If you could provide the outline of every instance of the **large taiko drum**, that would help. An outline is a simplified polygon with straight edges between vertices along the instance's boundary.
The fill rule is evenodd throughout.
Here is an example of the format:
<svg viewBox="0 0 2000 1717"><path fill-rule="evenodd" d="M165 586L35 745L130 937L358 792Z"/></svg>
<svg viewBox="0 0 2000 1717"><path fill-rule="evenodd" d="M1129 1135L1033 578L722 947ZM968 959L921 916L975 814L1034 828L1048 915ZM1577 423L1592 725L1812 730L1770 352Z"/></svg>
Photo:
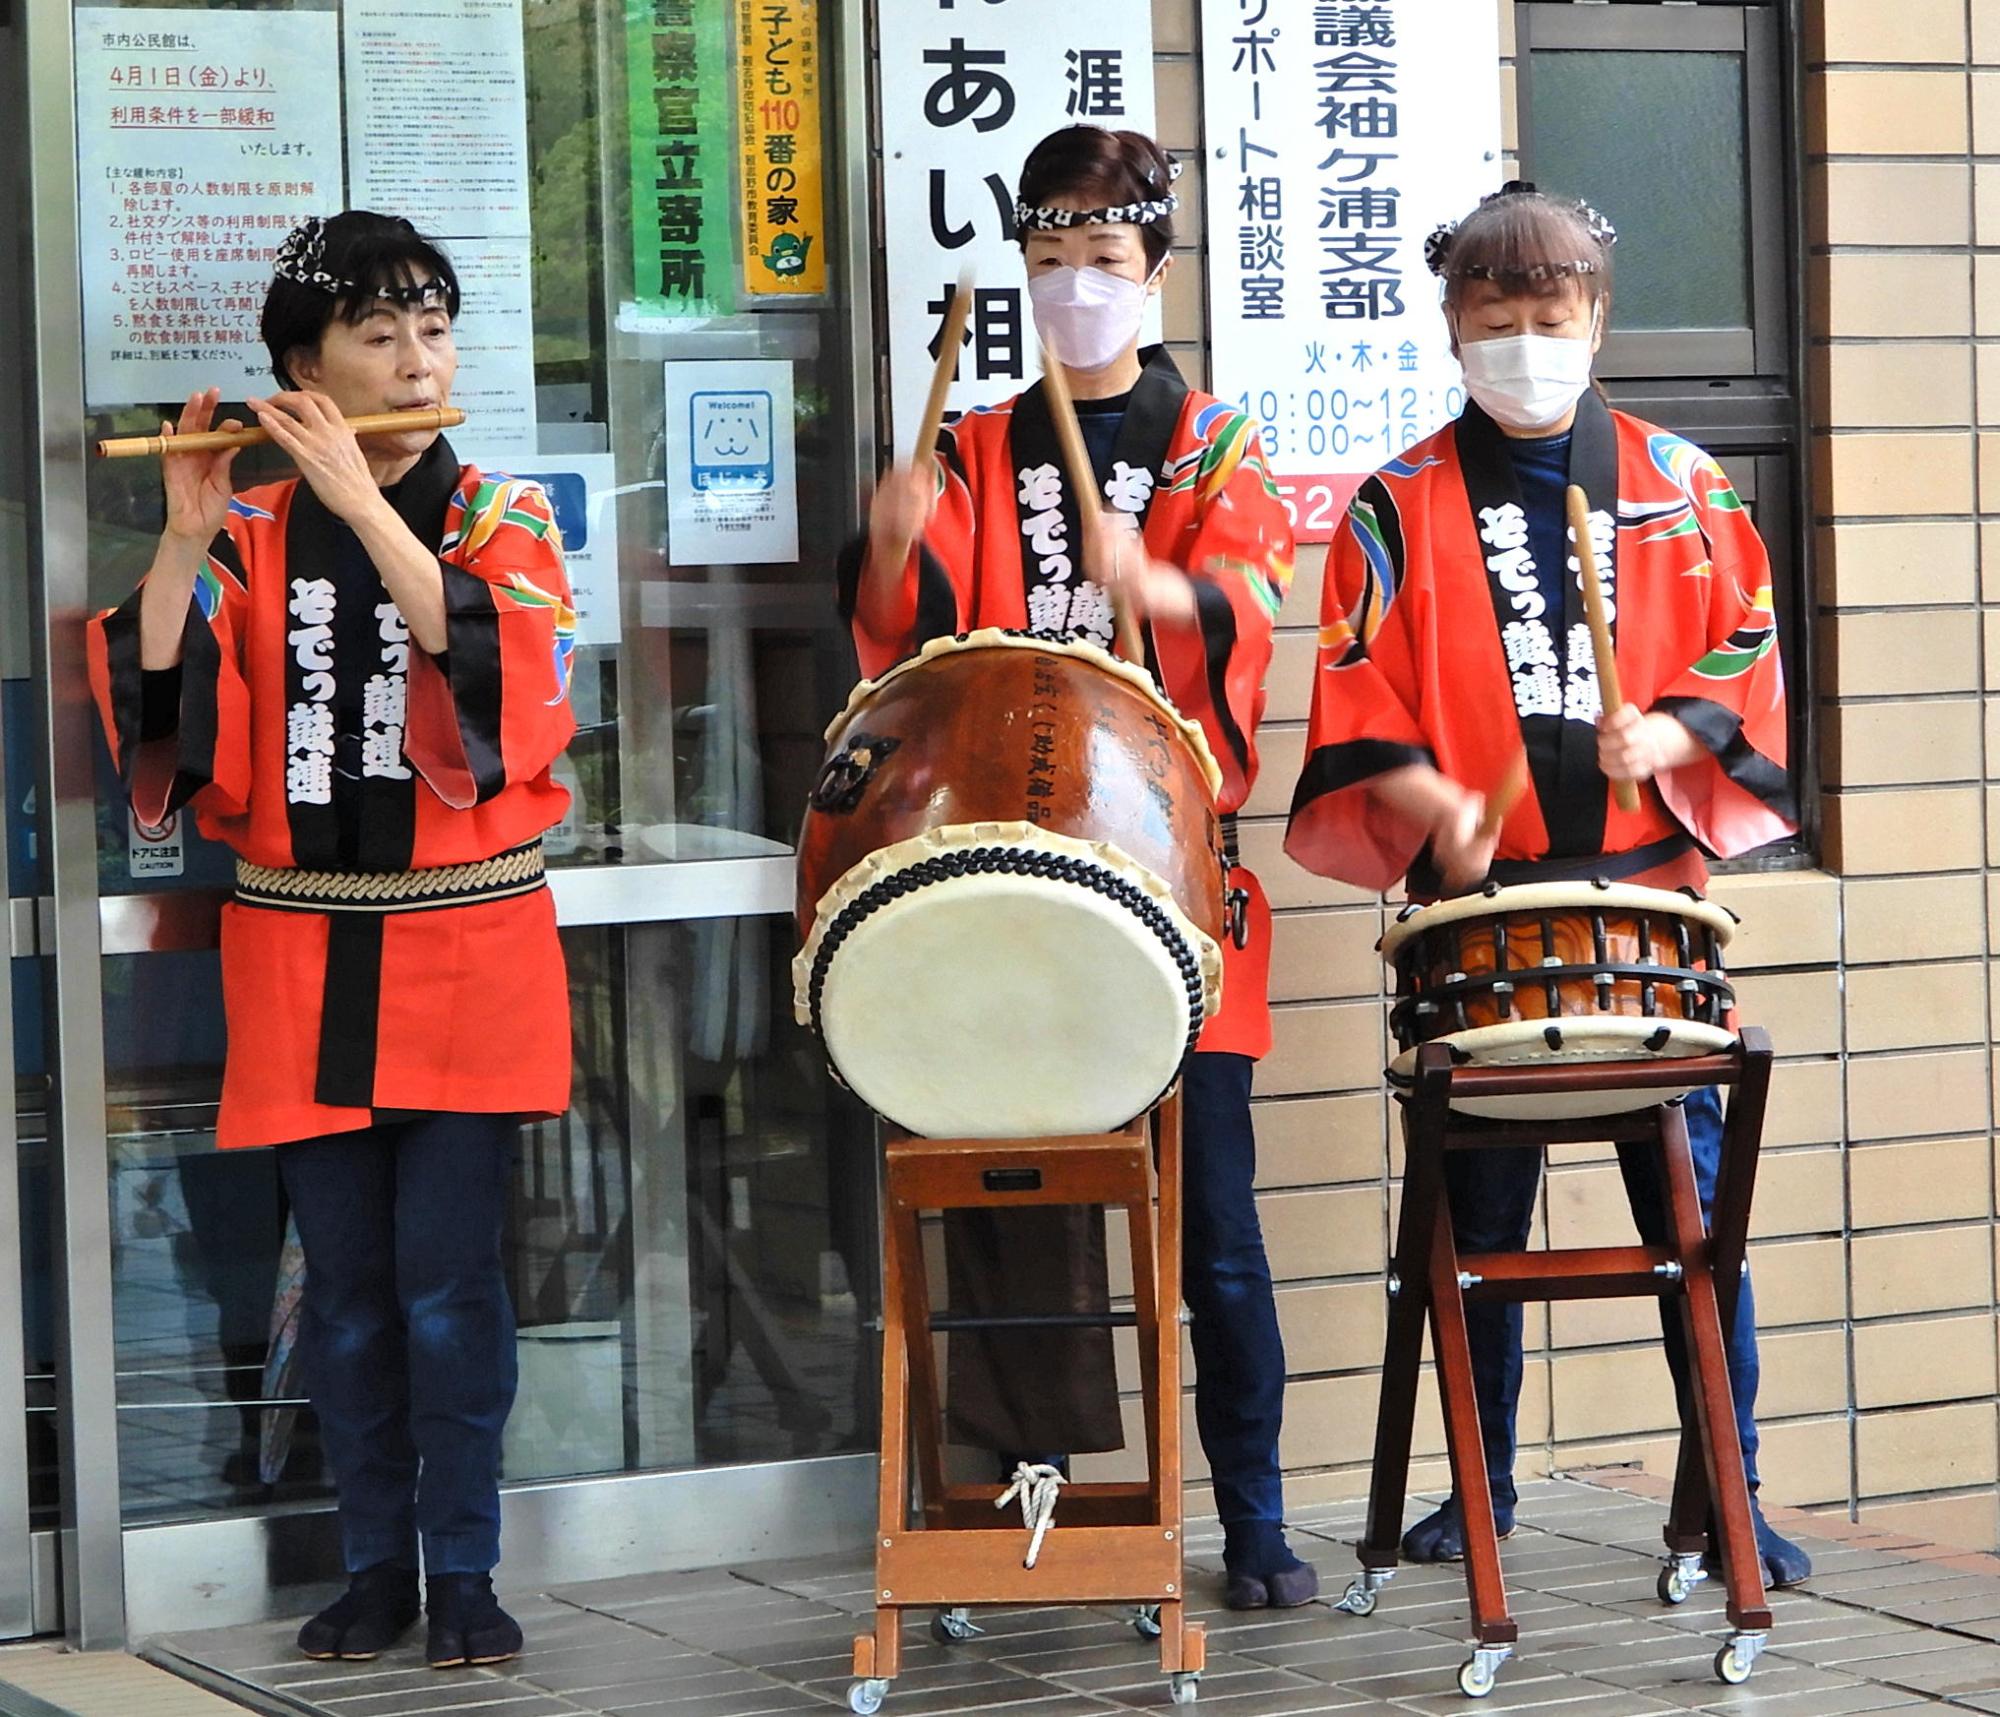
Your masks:
<svg viewBox="0 0 2000 1717"><path fill-rule="evenodd" d="M819 1032L836 1075L883 1116L921 1136L1018 1138L1111 1130L1143 1112L1167 1089L1220 998L1224 879L1215 796L1220 777L1200 730L1160 698L1146 674L1096 648L990 630L935 641L876 680L861 684L827 732L828 752L799 835L796 1017Z"/></svg>
<svg viewBox="0 0 2000 1717"><path fill-rule="evenodd" d="M1485 892L1407 908L1380 941L1380 952L1397 974L1391 1025L1401 1051L1388 1070L1392 1084L1409 1085L1421 1044L1442 1040L1458 1064L1487 1067L1676 1059L1724 1051L1735 1043L1733 994L1721 958L1736 921L1726 910L1695 895L1599 881L1486 888ZM1686 1088L1645 1089L1454 1101L1454 1108L1500 1118L1549 1118L1617 1113L1667 1100Z"/></svg>

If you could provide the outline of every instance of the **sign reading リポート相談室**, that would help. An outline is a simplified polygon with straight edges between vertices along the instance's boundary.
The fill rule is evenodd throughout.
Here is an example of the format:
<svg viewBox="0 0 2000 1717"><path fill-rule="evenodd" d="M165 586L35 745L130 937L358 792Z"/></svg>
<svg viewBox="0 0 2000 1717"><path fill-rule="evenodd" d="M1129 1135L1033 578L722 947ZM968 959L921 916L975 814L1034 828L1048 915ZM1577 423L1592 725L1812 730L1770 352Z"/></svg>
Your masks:
<svg viewBox="0 0 2000 1717"><path fill-rule="evenodd" d="M337 25L334 12L86 7L74 13L86 397L92 408L167 401L214 384L231 400L270 384L269 359L256 330L275 252L297 221L343 207Z"/></svg>
<svg viewBox="0 0 2000 1717"><path fill-rule="evenodd" d="M1328 540L1359 480L1456 415L1463 402L1460 371L1450 354L1437 283L1424 262L1425 239L1439 223L1463 216L1501 178L1497 16L1486 0L1207 0L1202 8L1212 386L1265 426L1266 454L1304 541Z"/></svg>
<svg viewBox="0 0 2000 1717"><path fill-rule="evenodd" d="M967 267L977 279L967 338L949 405L954 412L1010 397L1041 372L1013 214L1021 167L1029 150L1047 133L1073 122L1152 132L1154 107L1150 0L980 0L975 6L946 0L898 0L893 28L882 28L878 70L884 152L883 181L893 432L897 449L906 451L921 415L952 286ZM1144 338L1159 338L1157 299Z"/></svg>

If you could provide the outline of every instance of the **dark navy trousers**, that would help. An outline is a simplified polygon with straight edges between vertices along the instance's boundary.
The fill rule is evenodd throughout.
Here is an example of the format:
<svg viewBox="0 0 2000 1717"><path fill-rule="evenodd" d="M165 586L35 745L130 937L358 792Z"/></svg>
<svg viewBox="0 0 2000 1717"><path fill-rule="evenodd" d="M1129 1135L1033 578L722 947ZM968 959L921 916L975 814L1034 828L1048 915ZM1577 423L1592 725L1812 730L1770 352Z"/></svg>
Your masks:
<svg viewBox="0 0 2000 1717"><path fill-rule="evenodd" d="M1540 1147L1502 1147L1448 1152L1445 1161L1456 1245L1461 1253L1520 1251L1527 1245L1544 1158ZM1515 1506L1516 1420L1523 1373L1523 1308L1520 1304L1468 1303L1465 1309L1485 1456L1496 1509ZM1758 1436L1754 1411L1759 1382L1754 1300L1746 1273L1730 1328L1725 1332L1731 1387L1747 1477L1756 1487ZM1642 1243L1656 1245L1669 1241L1667 1193L1651 1146L1620 1145L1619 1166ZM1722 1109L1715 1087L1690 1092L1683 1105L1704 1224L1711 1220L1722 1142ZM1659 1302L1666 1358L1679 1401L1686 1399L1690 1369L1678 1302L1665 1298Z"/></svg>
<svg viewBox="0 0 2000 1717"><path fill-rule="evenodd" d="M516 1390L515 1320L502 1266L502 1245L518 1120L514 1115L429 1114L278 1147L278 1160L306 1257L300 1350L305 1379L335 1480L346 1567L353 1573L383 1562L423 1568L430 1574L489 1572L499 1561L501 1436Z"/></svg>
<svg viewBox="0 0 2000 1717"><path fill-rule="evenodd" d="M1239 1054L1198 1053L1189 1057L1183 1074L1184 1298L1191 1314L1197 1426L1223 1524L1283 1520L1278 1446L1286 1371L1270 1273L1254 1199L1255 1149L1250 1103L1253 1061Z"/></svg>

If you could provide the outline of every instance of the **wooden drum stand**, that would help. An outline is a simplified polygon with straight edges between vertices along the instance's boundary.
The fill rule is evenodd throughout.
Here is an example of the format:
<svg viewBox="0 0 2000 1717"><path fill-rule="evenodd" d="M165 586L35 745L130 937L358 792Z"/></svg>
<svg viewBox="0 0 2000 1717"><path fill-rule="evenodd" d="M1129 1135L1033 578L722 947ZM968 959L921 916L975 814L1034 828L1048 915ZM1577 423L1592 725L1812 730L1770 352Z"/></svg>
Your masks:
<svg viewBox="0 0 2000 1717"><path fill-rule="evenodd" d="M877 1711L900 1668L903 1611L934 1609L933 1633L943 1644L972 1636L965 1610L974 1605L1071 1603L1136 1605L1133 1624L1143 1637L1155 1638L1174 1704L1192 1703L1205 1656L1203 1629L1185 1618L1183 1571L1180 1318L1182 1258L1181 1104L1178 1087L1153 1112L1116 1133L1018 1140L935 1140L890 1129L885 1159L882 1398L874 1627L854 1640L849 1707L859 1714ZM1065 1484L1060 1494L1057 1526L1044 1538L1032 1569L1024 1565L1031 1537L1016 1514L995 1509L1002 1485L946 1483L934 1336L954 1329L1074 1327L1082 1324L1136 1328L1142 1373L1148 1477L1140 1481ZM1097 1204L1127 1214L1134 1281L1134 1309L1096 1314L975 1317L932 1313L919 1228L924 1211ZM920 1519L909 1519L913 1449Z"/></svg>
<svg viewBox="0 0 2000 1717"><path fill-rule="evenodd" d="M1456 1068L1443 1042L1424 1045L1402 1110L1408 1161L1395 1257L1388 1285L1391 1300L1367 1524L1359 1552L1362 1570L1338 1608L1367 1616L1397 1567L1426 1317L1430 1323L1453 1482L1463 1519L1473 1653L1458 1673L1461 1690L1472 1698L1489 1694L1519 1635L1506 1603L1474 1389L1464 1307L1468 1300L1514 1302L1625 1296L1675 1298L1681 1309L1690 1360L1676 1483L1664 1537L1669 1555L1656 1587L1662 1601L1678 1605L1702 1579L1709 1519L1717 1520L1731 1634L1714 1661L1717 1675L1732 1686L1747 1680L1771 1627L1723 1346L1740 1287L1773 1050L1763 1030L1746 1027L1730 1052L1654 1063ZM1456 1251L1443 1165L1448 1150L1603 1141L1651 1145L1660 1152L1671 1229L1669 1244L1459 1256ZM1577 1119L1486 1120L1452 1112L1451 1100L1707 1085L1732 1085L1710 1233L1704 1231L1682 1110L1672 1103Z"/></svg>

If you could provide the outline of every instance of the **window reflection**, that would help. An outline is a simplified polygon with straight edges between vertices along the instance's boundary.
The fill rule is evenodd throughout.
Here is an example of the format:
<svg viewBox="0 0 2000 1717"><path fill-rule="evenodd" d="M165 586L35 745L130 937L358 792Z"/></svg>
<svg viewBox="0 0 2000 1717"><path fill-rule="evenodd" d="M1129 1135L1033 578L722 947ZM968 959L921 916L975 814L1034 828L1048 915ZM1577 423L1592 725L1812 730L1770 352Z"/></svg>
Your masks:
<svg viewBox="0 0 2000 1717"><path fill-rule="evenodd" d="M874 1156L872 1119L828 1078L816 1047L785 1007L791 929L784 919L714 920L566 932L577 1027L577 1084L570 1114L522 1129L507 1260L520 1327L521 1390L506 1437L504 1477L517 1481L860 1451L873 1447ZM144 956L106 962L115 1039L139 1051L117 1079L111 1185L121 1448L126 1518L137 1523L331 1498L286 1330L300 1269L270 1151L215 1152L208 1103L188 1094L214 1089L221 1046L137 1027L171 992L186 997L212 979L213 956Z"/></svg>

